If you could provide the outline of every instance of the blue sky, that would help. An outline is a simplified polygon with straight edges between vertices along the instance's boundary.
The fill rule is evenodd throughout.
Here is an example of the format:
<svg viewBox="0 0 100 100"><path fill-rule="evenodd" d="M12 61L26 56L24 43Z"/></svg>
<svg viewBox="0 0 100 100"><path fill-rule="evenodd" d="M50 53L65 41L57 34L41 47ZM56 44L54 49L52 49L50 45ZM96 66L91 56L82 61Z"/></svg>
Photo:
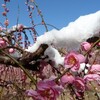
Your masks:
<svg viewBox="0 0 100 100"><path fill-rule="evenodd" d="M60 29L65 26L67 26L69 22L76 20L79 16L84 15L95 12L99 10L100 10L100 0L35 0L39 7L42 12L43 16L44 16L45 22L53 25ZM15 25L16 23L16 21L17 17L16 17L18 13L17 14L18 10L17 9L19 3L20 11L19 23L21 23L27 26L28 26L32 25L30 23L30 19L28 18L28 14L27 10L26 12L27 8L24 2L27 0L10 0L11 2L7 4L7 5L10 10L9 15L8 13L8 17L10 21L10 26ZM40 17L36 15L38 13L34 12L36 13L32 16L35 18L33 18L36 24L39 23L40 23ZM39 34L43 34L45 30L44 29L44 28L39 26L37 27L38 31ZM4 9L0 6L0 22L2 22L3 24L4 19L1 14L3 10ZM0 0L0 5L3 3L3 0ZM49 27L49 31L50 30L53 28Z"/></svg>

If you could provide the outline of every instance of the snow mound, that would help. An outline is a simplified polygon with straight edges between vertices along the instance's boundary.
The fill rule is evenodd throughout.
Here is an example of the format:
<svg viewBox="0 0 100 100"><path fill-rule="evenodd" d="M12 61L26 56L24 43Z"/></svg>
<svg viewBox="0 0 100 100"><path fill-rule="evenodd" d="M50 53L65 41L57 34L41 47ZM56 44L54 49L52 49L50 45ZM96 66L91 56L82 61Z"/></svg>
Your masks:
<svg viewBox="0 0 100 100"><path fill-rule="evenodd" d="M41 44L47 44L51 47L46 50L46 55L48 55L51 59L55 61L56 60L57 60L57 64L59 63L63 63L62 60L58 60L60 59L64 59L62 58L61 57L59 53L58 55L58 51L51 46L52 45L57 48L65 48L69 51L75 51L79 49L81 43L94 36L100 36L100 11L97 11L97 12L87 15L81 16L76 20L74 22L70 22L68 25L68 26L65 27L60 30L56 30L54 29L50 31L49 31L42 35L38 37L36 43L32 46L25 50L29 52L34 52L38 49ZM50 54L51 52L51 56ZM57 58L56 56L57 54ZM55 56L52 56L53 55Z"/></svg>

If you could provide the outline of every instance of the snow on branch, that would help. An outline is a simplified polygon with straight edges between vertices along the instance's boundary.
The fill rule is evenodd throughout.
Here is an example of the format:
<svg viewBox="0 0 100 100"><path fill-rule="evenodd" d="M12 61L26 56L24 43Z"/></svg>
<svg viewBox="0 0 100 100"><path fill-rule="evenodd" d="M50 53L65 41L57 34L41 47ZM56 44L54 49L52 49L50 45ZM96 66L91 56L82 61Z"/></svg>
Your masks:
<svg viewBox="0 0 100 100"><path fill-rule="evenodd" d="M62 60L60 59L63 59L57 49L56 49L53 47L60 48L65 48L69 51L73 51L73 50L75 51L79 49L81 43L94 36L100 36L100 11L96 11L98 12L87 15L81 16L76 20L75 21L68 24L69 25L65 27L60 30L56 30L54 29L38 37L36 42L33 46L29 47L27 47L29 48L25 50L29 52L34 52L38 49L41 44L46 44L51 47L46 50L45 55L48 55L50 59L55 61L57 65L58 64L63 64Z"/></svg>
<svg viewBox="0 0 100 100"><path fill-rule="evenodd" d="M65 27L60 30L56 30L54 29L42 35L37 38L37 42L31 47L29 47L27 51L32 52L36 51L36 49L41 45L39 44L44 44L44 43L49 45L53 44L55 46L59 48L59 47L63 47L68 49L69 50L75 50L79 48L80 44L81 43L85 41L89 38L93 37L94 36L98 36L100 35L99 31L100 33L100 11L98 11L95 13L83 16L81 16L75 21L68 24L69 25Z"/></svg>

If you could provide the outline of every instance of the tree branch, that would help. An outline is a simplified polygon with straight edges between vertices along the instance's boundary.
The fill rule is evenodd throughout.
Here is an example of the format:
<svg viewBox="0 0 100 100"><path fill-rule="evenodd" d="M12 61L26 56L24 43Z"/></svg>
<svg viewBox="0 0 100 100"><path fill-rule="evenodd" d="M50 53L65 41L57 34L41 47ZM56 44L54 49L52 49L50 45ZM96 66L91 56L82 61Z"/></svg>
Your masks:
<svg viewBox="0 0 100 100"><path fill-rule="evenodd" d="M33 53L27 52L26 52L21 56L23 57L17 58L14 57L14 59L16 59L23 67L27 69L31 70L35 71L33 70L38 70L38 67L40 63L40 62L36 60L41 59L41 56L43 56L45 51L48 47L48 45L46 44L41 44L39 48L37 49L39 50L35 50L37 51ZM8 68L10 64L11 65L15 67L19 67L20 66L16 65L16 62L12 61L9 57L4 55L0 55L0 64L4 64L8 65Z"/></svg>

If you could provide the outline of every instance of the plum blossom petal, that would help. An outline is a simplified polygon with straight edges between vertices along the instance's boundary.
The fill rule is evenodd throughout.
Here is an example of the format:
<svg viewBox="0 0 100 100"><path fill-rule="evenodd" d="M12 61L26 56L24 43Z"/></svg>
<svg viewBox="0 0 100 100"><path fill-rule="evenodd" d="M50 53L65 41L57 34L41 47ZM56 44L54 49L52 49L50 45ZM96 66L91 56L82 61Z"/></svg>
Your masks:
<svg viewBox="0 0 100 100"><path fill-rule="evenodd" d="M79 60L80 63L84 63L85 62L85 58L84 55L80 54L77 54L77 56Z"/></svg>
<svg viewBox="0 0 100 100"><path fill-rule="evenodd" d="M40 96L40 94L38 92L31 89L26 91L27 96L34 98L32 99L35 100L33 99L38 100L44 100L44 98Z"/></svg>

